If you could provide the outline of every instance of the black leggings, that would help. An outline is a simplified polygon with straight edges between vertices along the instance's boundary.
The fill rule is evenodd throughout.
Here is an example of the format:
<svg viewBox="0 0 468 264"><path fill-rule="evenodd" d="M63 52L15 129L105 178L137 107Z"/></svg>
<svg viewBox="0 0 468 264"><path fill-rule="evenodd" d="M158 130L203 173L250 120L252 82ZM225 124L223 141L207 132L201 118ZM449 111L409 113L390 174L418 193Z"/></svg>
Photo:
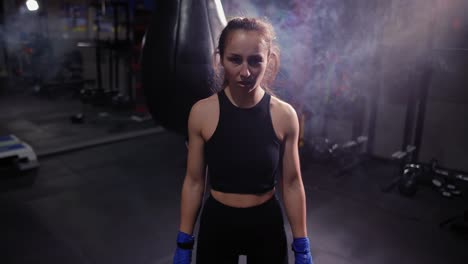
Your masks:
<svg viewBox="0 0 468 264"><path fill-rule="evenodd" d="M239 255L246 255L248 264L284 264L288 262L287 249L287 241L284 226L282 211L276 196L261 205L247 208L238 208L227 206L216 200L210 195L205 203L203 211L201 215L200 224L198 235L196 261L197 264L209 264L213 263L220 264L233 264L238 262Z"/></svg>

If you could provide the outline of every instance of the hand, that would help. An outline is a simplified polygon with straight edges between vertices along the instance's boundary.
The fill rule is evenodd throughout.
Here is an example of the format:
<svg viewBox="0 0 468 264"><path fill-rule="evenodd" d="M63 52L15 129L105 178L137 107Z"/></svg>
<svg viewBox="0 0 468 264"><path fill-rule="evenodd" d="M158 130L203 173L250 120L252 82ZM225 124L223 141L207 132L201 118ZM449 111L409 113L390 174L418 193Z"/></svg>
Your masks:
<svg viewBox="0 0 468 264"><path fill-rule="evenodd" d="M185 233L181 231L179 231L177 238L177 247L174 255L173 264L190 264L191 262L192 256L192 252L194 241L194 236Z"/></svg>
<svg viewBox="0 0 468 264"><path fill-rule="evenodd" d="M177 247L174 255L173 264L190 264L191 262L192 254L192 250L188 250L179 248Z"/></svg>
<svg viewBox="0 0 468 264"><path fill-rule="evenodd" d="M306 237L304 238L296 238L293 240L292 249L294 251L295 259L295 264L313 264L312 256L311 256L309 239Z"/></svg>

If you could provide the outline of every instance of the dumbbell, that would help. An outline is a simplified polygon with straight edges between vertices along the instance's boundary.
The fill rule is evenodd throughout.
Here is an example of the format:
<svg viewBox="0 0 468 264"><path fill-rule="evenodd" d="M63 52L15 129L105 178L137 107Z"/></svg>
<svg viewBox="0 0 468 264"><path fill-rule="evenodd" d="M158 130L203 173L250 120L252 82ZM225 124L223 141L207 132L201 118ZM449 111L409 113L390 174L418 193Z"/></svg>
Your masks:
<svg viewBox="0 0 468 264"><path fill-rule="evenodd" d="M431 180L432 186L436 188L439 193L443 196L449 198L461 195L461 190L458 189L456 185L452 184L455 179L459 179L463 180L464 175L460 173L451 173L449 170L438 167L438 163L436 159L432 159L430 163Z"/></svg>
<svg viewBox="0 0 468 264"><path fill-rule="evenodd" d="M435 178L431 181L433 185L440 193L440 194L445 197L450 198L454 196L458 196L461 195L461 190L458 189L454 184L448 183L444 180Z"/></svg>

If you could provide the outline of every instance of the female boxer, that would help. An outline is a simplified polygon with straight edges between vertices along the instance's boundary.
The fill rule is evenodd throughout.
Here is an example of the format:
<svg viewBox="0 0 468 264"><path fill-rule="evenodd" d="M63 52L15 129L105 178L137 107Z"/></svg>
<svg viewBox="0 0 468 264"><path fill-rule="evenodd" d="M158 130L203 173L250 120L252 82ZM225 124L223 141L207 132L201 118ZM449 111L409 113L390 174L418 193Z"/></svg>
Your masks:
<svg viewBox="0 0 468 264"><path fill-rule="evenodd" d="M301 177L298 150L299 125L297 115L292 106L275 97L268 88L275 77L279 66L279 54L274 42L275 36L272 25L256 18L233 18L221 32L217 49L224 78L219 92L194 104L189 115L188 128L189 136L187 170L182 189L180 229L177 238L177 246L173 263L190 263L195 239L193 230L204 195L206 168L211 188L209 196L203 206L198 234L196 262L200 264L223 264L238 263L238 255L246 255L249 264L262 264L287 263L288 251L282 212L276 193L276 187L280 174L284 206L292 231L293 238L292 249L295 255L295 264L312 262L306 226L306 204L305 193Z"/></svg>

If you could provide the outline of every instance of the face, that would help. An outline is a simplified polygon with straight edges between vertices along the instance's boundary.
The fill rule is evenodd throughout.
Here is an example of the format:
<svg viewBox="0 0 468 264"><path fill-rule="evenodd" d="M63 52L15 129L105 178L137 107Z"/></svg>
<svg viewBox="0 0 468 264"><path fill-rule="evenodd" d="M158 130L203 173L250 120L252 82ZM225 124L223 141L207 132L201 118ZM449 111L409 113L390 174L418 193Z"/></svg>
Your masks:
<svg viewBox="0 0 468 264"><path fill-rule="evenodd" d="M230 88L251 90L259 86L265 73L267 63L268 47L256 31L236 30L228 34L227 38L226 45L221 63L224 69L226 79Z"/></svg>

